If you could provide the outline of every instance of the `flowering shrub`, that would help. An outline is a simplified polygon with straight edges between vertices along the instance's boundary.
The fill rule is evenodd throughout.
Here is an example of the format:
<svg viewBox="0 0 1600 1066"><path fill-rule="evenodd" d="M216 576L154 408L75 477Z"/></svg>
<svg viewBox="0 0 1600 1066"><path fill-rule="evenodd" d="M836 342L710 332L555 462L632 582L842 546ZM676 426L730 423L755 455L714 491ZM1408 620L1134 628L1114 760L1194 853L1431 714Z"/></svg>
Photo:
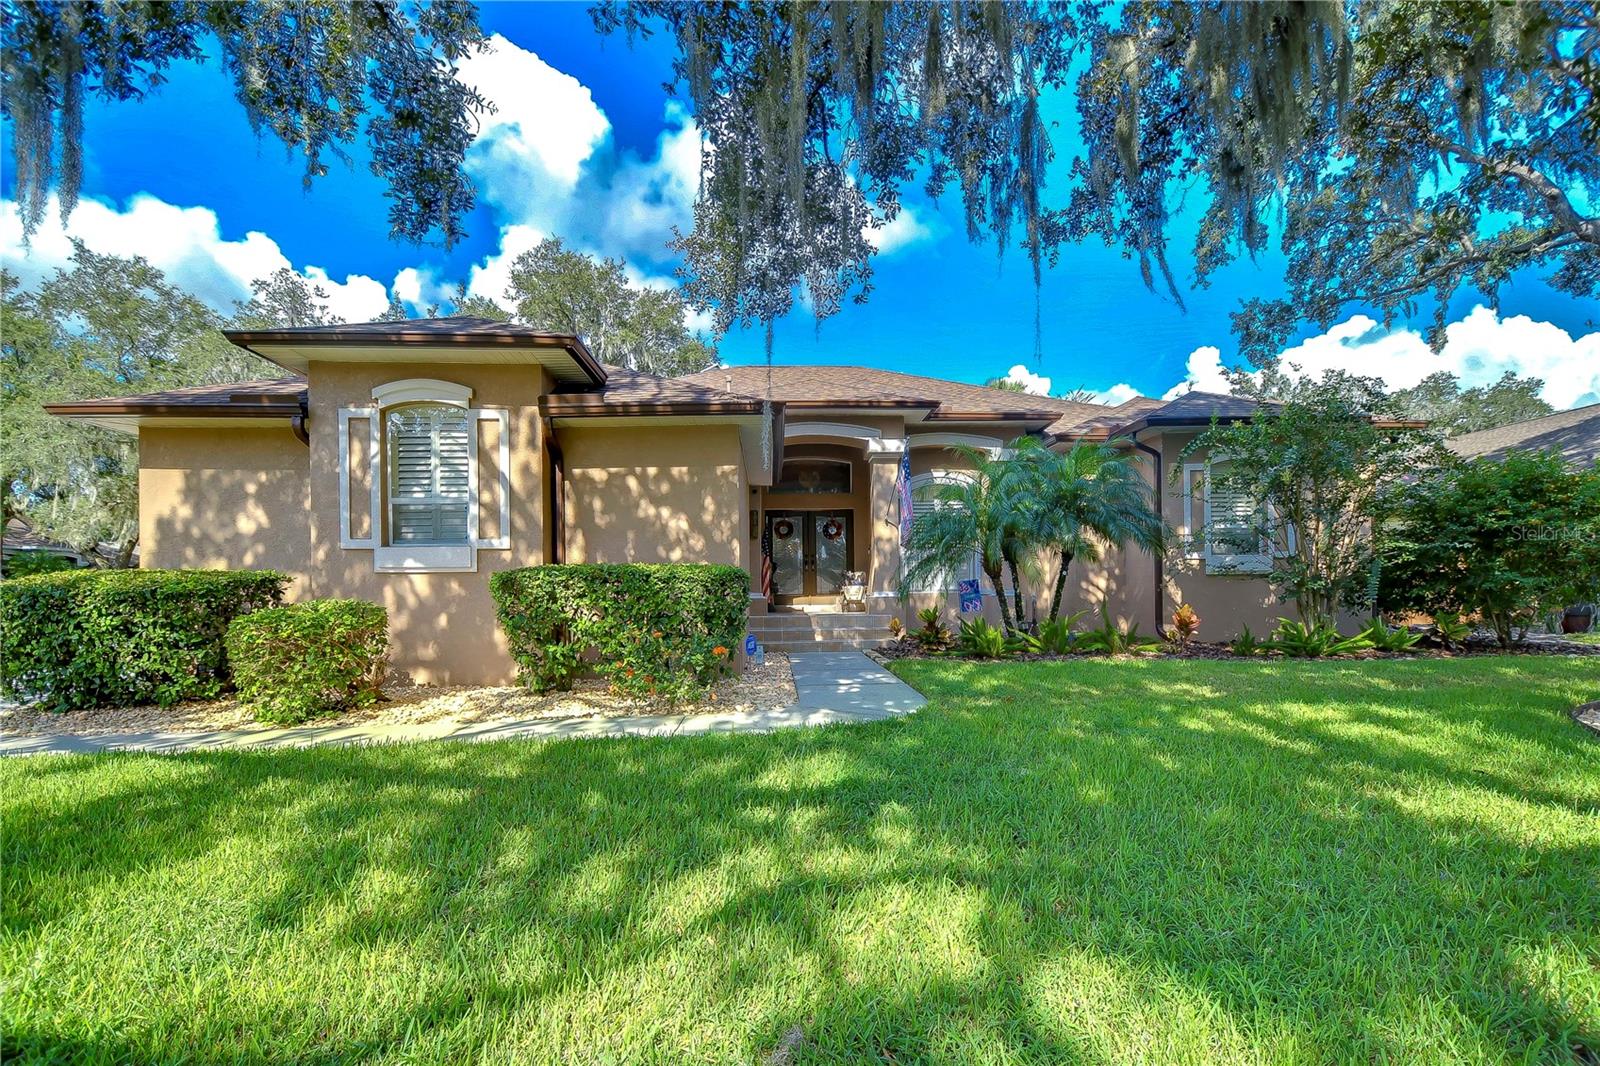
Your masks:
<svg viewBox="0 0 1600 1066"><path fill-rule="evenodd" d="M501 572L490 579L498 617L523 682L538 691L568 688L587 658L617 693L647 698L686 699L700 694L727 672L733 649L744 634L748 607L748 573L737 567L694 564L554 564Z"/></svg>

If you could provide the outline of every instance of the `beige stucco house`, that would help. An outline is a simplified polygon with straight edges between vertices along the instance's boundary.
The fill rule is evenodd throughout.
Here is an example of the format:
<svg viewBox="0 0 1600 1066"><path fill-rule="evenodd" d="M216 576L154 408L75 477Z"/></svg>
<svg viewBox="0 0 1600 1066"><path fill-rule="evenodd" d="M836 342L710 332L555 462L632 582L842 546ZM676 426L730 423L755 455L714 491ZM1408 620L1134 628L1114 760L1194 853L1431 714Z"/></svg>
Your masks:
<svg viewBox="0 0 1600 1066"><path fill-rule="evenodd" d="M229 333L229 339L295 374L291 378L52 405L53 414L139 435L140 445L140 547L145 567L272 567L293 575L292 597L359 597L384 604L390 611L395 664L422 682L505 682L514 672L495 621L487 580L498 570L549 562L707 562L744 566L751 574L752 629L776 644L795 640L878 641L892 615L908 620L924 605L957 609L953 585L974 570L901 594L900 481L908 464L914 506L930 505L940 483L963 476L958 444L999 453L1024 433L1063 447L1076 440L1119 439L1141 455L1181 547L1164 558L1123 551L1073 573L1070 608L1101 607L1152 632L1181 600L1195 605L1207 638L1231 637L1245 623L1260 633L1281 612L1262 576L1266 558L1225 553L1188 536L1238 502L1209 498L1203 456L1183 457L1184 446L1216 418L1248 417L1248 402L1194 393L1169 403L1138 399L1112 408L858 367L734 367L670 380L598 363L579 338L481 319L447 318ZM867 613L839 614L839 586L849 571L865 574Z"/></svg>

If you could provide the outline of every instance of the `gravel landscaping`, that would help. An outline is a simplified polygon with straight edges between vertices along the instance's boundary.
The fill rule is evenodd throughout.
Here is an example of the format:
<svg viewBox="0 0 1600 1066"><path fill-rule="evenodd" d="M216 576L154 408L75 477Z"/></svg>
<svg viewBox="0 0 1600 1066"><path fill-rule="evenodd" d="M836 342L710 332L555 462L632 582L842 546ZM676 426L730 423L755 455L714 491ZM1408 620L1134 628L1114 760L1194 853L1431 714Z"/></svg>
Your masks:
<svg viewBox="0 0 1600 1066"><path fill-rule="evenodd" d="M723 680L704 702L674 704L670 708L611 694L602 680L580 680L571 692L538 695L522 687L429 686L398 683L384 687L384 702L306 724L315 725L368 723L413 724L448 719L469 723L599 715L624 716L657 713L667 709L676 714L771 710L793 704L797 698L788 659L780 654L769 654L764 665L748 664L741 675ZM248 707L233 696L217 700L188 702L165 708L153 705L56 712L25 706L0 709L0 733L93 735L135 732L204 732L247 728L256 724Z"/></svg>

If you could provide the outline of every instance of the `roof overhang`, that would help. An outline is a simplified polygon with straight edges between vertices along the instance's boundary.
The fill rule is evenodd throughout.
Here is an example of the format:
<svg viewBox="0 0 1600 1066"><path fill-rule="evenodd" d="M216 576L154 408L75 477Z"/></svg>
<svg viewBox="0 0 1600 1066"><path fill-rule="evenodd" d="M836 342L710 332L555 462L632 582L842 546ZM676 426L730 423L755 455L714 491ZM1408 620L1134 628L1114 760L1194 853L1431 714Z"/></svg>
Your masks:
<svg viewBox="0 0 1600 1066"><path fill-rule="evenodd" d="M300 401L292 397L273 397L270 402L264 398L224 403L198 404L129 403L112 400L68 402L44 405L44 410L54 416L118 432L137 434L141 427L196 428L214 427L229 428L258 428L283 425L304 414Z"/></svg>
<svg viewBox="0 0 1600 1066"><path fill-rule="evenodd" d="M763 462L763 438L768 419L760 401L725 401L678 403L602 403L599 397L576 394L550 394L539 398L540 413L558 429L568 427L610 428L732 426L738 429L746 476L753 487L774 484L782 462L784 404L774 403L770 427L771 456L768 462Z"/></svg>
<svg viewBox="0 0 1600 1066"><path fill-rule="evenodd" d="M550 334L507 334L416 332L387 332L355 333L346 329L322 332L295 328L291 330L230 330L223 333L232 343L282 367L304 374L312 361L345 362L457 363L544 366L558 382L593 387L605 384L606 371L577 336Z"/></svg>

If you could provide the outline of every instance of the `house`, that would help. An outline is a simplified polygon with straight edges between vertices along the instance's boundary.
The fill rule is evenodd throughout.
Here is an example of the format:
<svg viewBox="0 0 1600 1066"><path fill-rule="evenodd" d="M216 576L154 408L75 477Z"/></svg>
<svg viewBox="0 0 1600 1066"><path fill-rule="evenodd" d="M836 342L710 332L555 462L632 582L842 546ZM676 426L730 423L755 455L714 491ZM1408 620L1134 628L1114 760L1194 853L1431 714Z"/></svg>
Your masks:
<svg viewBox="0 0 1600 1066"><path fill-rule="evenodd" d="M771 640L830 638L856 643L880 640L890 615L909 620L922 605L955 609L953 586L971 570L901 596L900 489L907 469L914 507L931 506L941 484L964 475L958 444L998 454L1024 433L1058 444L1119 438L1138 451L1160 493L1164 515L1182 536L1225 513L1254 514L1250 502L1210 498L1203 456L1183 457L1184 446L1213 421L1250 417L1249 401L1195 393L1167 403L1140 398L1113 408L859 367L735 366L670 380L598 363L579 338L482 319L439 319L228 332L229 339L293 373L291 378L50 405L53 414L139 435L141 546L148 567L271 567L294 575L291 597L355 597L383 603L390 611L395 664L423 682L500 683L513 675L487 587L494 571L546 562L703 562L737 565L750 571L753 628ZM1261 575L1269 560L1217 544L1190 546L1167 560L1120 550L1093 567L1075 567L1068 608L1100 607L1151 632L1181 599L1196 605L1207 637L1231 637L1243 624L1262 631L1280 611ZM866 574L868 614L838 615L838 588L847 570ZM775 620L801 625L801 632L772 628ZM819 612L768 616L769 608Z"/></svg>
<svg viewBox="0 0 1600 1066"><path fill-rule="evenodd" d="M1462 434L1447 441L1446 446L1458 456L1468 459L1482 457L1501 458L1512 449L1533 451L1556 450L1569 465L1588 467L1600 460L1600 404L1592 404L1486 430Z"/></svg>

